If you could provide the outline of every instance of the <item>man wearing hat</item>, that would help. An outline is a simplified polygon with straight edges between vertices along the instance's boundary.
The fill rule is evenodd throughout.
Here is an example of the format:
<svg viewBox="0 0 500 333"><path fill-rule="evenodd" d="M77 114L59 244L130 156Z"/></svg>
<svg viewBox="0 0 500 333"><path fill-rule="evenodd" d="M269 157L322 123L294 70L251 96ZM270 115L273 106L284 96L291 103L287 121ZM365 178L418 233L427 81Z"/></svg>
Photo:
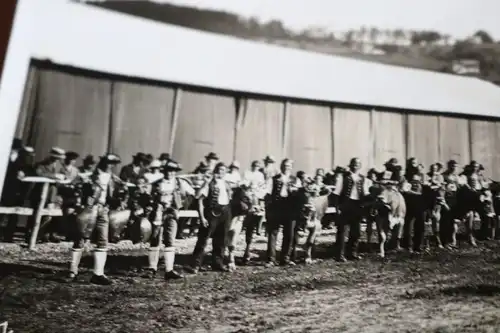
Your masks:
<svg viewBox="0 0 500 333"><path fill-rule="evenodd" d="M53 147L50 151L48 157L35 165L35 172L36 176L49 178L56 180L61 180L66 177L60 173L61 167L61 163L64 161L66 152L62 149L58 147ZM40 234L45 241L59 242L61 238L56 235L55 225L51 223L52 219L50 216L43 216L40 230ZM58 194L57 185L51 183L47 198L47 207L51 208L55 206L55 204L61 201L61 199ZM40 201L43 184L36 184L30 196L30 204L33 209L37 207ZM28 232L26 235L26 241L28 242L34 223L35 216L33 215L28 218Z"/></svg>
<svg viewBox="0 0 500 333"><path fill-rule="evenodd" d="M278 169L276 168L275 161L274 157L270 155L267 155L263 161L264 161L264 165L261 171L264 175L265 180L269 182L274 176L280 173Z"/></svg>
<svg viewBox="0 0 500 333"><path fill-rule="evenodd" d="M124 181L136 184L139 178L142 177L145 172L146 155L140 152L133 156L132 163L124 166L121 170L120 175L120 179Z"/></svg>
<svg viewBox="0 0 500 333"><path fill-rule="evenodd" d="M75 152L71 151L70 152L66 152L64 161L63 162L60 169L59 173L64 175L66 179L72 182L77 178L79 174L79 170L76 166L76 161L79 157L79 154Z"/></svg>
<svg viewBox="0 0 500 333"><path fill-rule="evenodd" d="M484 187L480 176L480 164L476 161L472 160L464 169L463 175L463 191L460 192L460 205L462 209L461 215L465 217L466 221L466 230L469 243L473 246L477 246L473 234L473 226L476 213L481 213L480 195Z"/></svg>
<svg viewBox="0 0 500 333"><path fill-rule="evenodd" d="M231 184L232 187L237 187L240 183L242 180L240 172L240 165L238 161L233 161L229 166L229 172L226 174L225 179L227 181Z"/></svg>
<svg viewBox="0 0 500 333"><path fill-rule="evenodd" d="M143 176L149 184L152 184L158 181L163 178L163 174L161 169L162 167L162 162L159 160L153 160L149 165L149 166Z"/></svg>
<svg viewBox="0 0 500 333"><path fill-rule="evenodd" d="M260 205L264 208L264 199L266 194L267 188L265 179L264 174L260 171L261 165L259 160L252 161L250 170L245 171L243 177L243 181L248 184L252 190L260 200ZM261 234L262 225L264 220L264 216L251 215L251 219L257 219L257 221L247 221L246 237L247 247L248 249L253 239L253 234L254 230L257 235ZM249 258L244 257L244 261Z"/></svg>
<svg viewBox="0 0 500 333"><path fill-rule="evenodd" d="M89 154L84 158L82 162L82 166L79 167L79 172L84 174L91 173L93 172L95 167L96 161L94 160L94 156Z"/></svg>
<svg viewBox="0 0 500 333"><path fill-rule="evenodd" d="M148 272L150 277L154 276L157 271L160 252L160 243L161 235L163 234L165 269L164 280L178 279L184 277L174 270L175 254L175 242L178 226L178 210L183 208L183 198L189 195L194 197L195 191L186 181L176 177L176 173L182 170L181 165L170 159L164 167L164 178L158 182L154 184L152 191L153 200L156 206L154 212L159 211L160 220L154 221L153 234L150 243L148 254L149 267Z"/></svg>
<svg viewBox="0 0 500 333"><path fill-rule="evenodd" d="M337 230L335 246L336 246L336 259L341 262L347 261L344 256L345 246L345 239L346 227L349 227L349 239L347 245L347 258L355 260L359 260L358 251L358 247L361 229L360 228L363 215L363 202L369 195L369 185L364 176L360 174L361 162L359 158L352 158L349 164L349 171L339 174L336 178L335 188L333 193L336 202L335 206L340 213L340 218L337 224Z"/></svg>
<svg viewBox="0 0 500 333"><path fill-rule="evenodd" d="M213 178L207 181L198 191L196 196L198 200L198 208L201 224L198 234L198 239L193 254L193 266L189 269L192 273L196 274L201 266L209 237L213 237L212 246L212 269L219 271L229 271L224 265L223 259L226 241L226 231L231 219L230 200L232 196L232 192L230 184L224 179L226 174L227 169L224 163L218 162L214 169Z"/></svg>
<svg viewBox="0 0 500 333"><path fill-rule="evenodd" d="M158 160L161 162L161 166L164 167L171 158L169 153L163 153L159 156Z"/></svg>
<svg viewBox="0 0 500 333"><path fill-rule="evenodd" d="M300 186L300 181L292 174L293 160L286 158L281 163L281 172L270 179L268 191L266 213L267 213L268 235L267 261L266 266L270 267L276 265L276 246L278 233L281 226L283 227L283 238L280 265L295 265L290 259L292 252L292 242L294 237L295 225L295 201L294 195Z"/></svg>
<svg viewBox="0 0 500 333"><path fill-rule="evenodd" d="M109 203L113 195L116 188L116 179L112 172L113 166L119 164L121 161L120 157L114 154L107 154L101 158L94 172L90 178L93 188L97 189L94 197L95 201L88 206L92 209L93 214L86 218L95 219L95 221L87 221L90 225L95 224L94 231L96 235L96 246L94 252L94 266L93 275L90 282L95 284L104 285L108 285L113 282L105 276L104 271L107 256L109 221ZM79 232L74 241L72 250L69 277L70 280L74 280L78 274L78 270L84 247L86 235L81 232ZM85 223L85 221L80 221L80 223Z"/></svg>
<svg viewBox="0 0 500 333"><path fill-rule="evenodd" d="M26 182L22 182L21 179L27 176L31 176L35 175L33 163L34 151L32 147L25 146L18 152L18 156L14 162L9 162L7 169L2 196L2 204L6 206L16 206L20 207L24 206L26 200L34 185L33 183ZM17 228L18 219L18 215L14 214L8 216L8 220L3 241L12 242L14 234Z"/></svg>

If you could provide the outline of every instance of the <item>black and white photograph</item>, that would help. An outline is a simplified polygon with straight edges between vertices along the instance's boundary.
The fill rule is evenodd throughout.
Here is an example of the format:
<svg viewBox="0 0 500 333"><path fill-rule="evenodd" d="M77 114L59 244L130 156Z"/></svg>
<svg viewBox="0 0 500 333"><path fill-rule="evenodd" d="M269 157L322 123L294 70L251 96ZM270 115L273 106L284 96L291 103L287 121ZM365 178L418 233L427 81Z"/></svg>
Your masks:
<svg viewBox="0 0 500 333"><path fill-rule="evenodd" d="M423 0L412 2L389 0L44 0L17 0L10 38L0 78L0 158L0 333L99 332L371 332L479 333L500 332L500 30L499 0Z"/></svg>

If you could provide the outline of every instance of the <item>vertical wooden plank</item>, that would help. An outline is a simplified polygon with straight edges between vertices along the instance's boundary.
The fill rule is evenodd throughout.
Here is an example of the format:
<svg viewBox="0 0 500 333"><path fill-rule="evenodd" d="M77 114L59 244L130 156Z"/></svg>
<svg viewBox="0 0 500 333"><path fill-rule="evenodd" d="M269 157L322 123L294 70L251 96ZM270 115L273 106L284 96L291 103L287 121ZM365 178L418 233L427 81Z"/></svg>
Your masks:
<svg viewBox="0 0 500 333"><path fill-rule="evenodd" d="M406 159L413 157L416 157L422 163L427 166L440 160L439 135L439 117L432 115L409 114L407 117L408 126L407 145Z"/></svg>
<svg viewBox="0 0 500 333"><path fill-rule="evenodd" d="M372 150L373 151L374 163L371 165L381 170L387 161L392 158L397 158L401 165L403 164L406 157L406 146L404 122L403 115L399 113L378 110L372 113L373 117L373 128L375 132L373 136L373 142L374 146Z"/></svg>
<svg viewBox="0 0 500 333"><path fill-rule="evenodd" d="M451 159L456 160L459 164L464 165L470 162L470 150L469 127L468 120L454 117L439 116L439 124L440 160L445 162Z"/></svg>
<svg viewBox="0 0 500 333"><path fill-rule="evenodd" d="M177 87L174 91L174 96L172 108L172 112L171 129L169 144L169 154L172 155L173 153L175 139L177 128L179 113L179 111L182 99L182 89Z"/></svg>
<svg viewBox="0 0 500 333"><path fill-rule="evenodd" d="M282 152L282 157L287 158L288 139L289 135L289 107L290 103L286 100L283 104L283 116L284 114L283 121L283 131Z"/></svg>

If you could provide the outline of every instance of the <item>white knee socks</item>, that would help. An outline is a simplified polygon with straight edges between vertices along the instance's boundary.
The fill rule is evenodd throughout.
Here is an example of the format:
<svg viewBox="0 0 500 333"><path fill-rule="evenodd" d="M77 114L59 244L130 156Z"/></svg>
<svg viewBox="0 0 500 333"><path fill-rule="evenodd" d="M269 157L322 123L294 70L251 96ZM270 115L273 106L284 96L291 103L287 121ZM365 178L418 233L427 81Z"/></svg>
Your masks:
<svg viewBox="0 0 500 333"><path fill-rule="evenodd" d="M83 249L72 249L71 251L71 255L70 272L76 274L74 275L78 274L78 270L79 266L83 253Z"/></svg>
<svg viewBox="0 0 500 333"><path fill-rule="evenodd" d="M96 249L94 252L94 274L98 276L100 276L104 275L104 269L107 257L107 251L102 249Z"/></svg>
<svg viewBox="0 0 500 333"><path fill-rule="evenodd" d="M148 254L149 268L155 270L155 272L158 268L158 266L160 251L159 247L151 247L150 249L149 247Z"/></svg>
<svg viewBox="0 0 500 333"><path fill-rule="evenodd" d="M165 272L168 272L166 273L173 271L175 258L175 248L173 247L167 247L169 248L165 248L164 252L165 266Z"/></svg>

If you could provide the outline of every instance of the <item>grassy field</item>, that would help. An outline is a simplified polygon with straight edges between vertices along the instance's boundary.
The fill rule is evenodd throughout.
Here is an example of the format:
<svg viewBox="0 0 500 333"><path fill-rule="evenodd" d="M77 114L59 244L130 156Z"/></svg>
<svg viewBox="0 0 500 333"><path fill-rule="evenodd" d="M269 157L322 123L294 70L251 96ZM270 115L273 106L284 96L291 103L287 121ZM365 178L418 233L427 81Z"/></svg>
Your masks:
<svg viewBox="0 0 500 333"><path fill-rule="evenodd" d="M419 256L393 252L383 262L373 253L366 254L362 261L340 264L330 259L333 236L331 231L324 231L320 237L315 256L324 260L314 265L267 269L261 266L266 242L264 236L257 239L254 264L240 268L234 273L205 272L167 285L160 276L153 280L145 280L133 268L146 263L145 250L126 242L113 246L108 261L109 275L116 281L112 287L90 286L92 257L84 257L81 281L70 284L62 282L61 277L67 267L70 243L39 245L36 252L29 252L16 244L0 244L0 271L2 291L0 310L0 320L6 319L14 332L235 332L356 332L500 332L500 242L482 242L475 250L462 243L459 251L438 250ZM194 246L194 239L179 240L178 264L185 264Z"/></svg>

